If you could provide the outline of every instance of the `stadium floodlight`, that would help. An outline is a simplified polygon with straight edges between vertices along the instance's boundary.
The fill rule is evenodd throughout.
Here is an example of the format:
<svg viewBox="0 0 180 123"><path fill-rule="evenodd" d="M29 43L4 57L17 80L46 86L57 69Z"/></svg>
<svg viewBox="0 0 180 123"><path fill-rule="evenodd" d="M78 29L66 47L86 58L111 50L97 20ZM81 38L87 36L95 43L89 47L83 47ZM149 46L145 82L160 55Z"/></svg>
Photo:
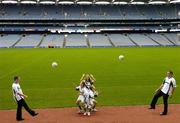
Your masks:
<svg viewBox="0 0 180 123"><path fill-rule="evenodd" d="M74 2L70 1L60 1L59 4L74 4Z"/></svg>
<svg viewBox="0 0 180 123"><path fill-rule="evenodd" d="M105 5L110 4L110 2L104 1L99 1L97 2L94 3L100 5Z"/></svg>
<svg viewBox="0 0 180 123"><path fill-rule="evenodd" d="M146 4L143 2L131 2L131 4Z"/></svg>
<svg viewBox="0 0 180 123"><path fill-rule="evenodd" d="M52 1L49 0L45 1L40 1L41 4L55 4L55 1Z"/></svg>
<svg viewBox="0 0 180 123"><path fill-rule="evenodd" d="M80 29L77 29L76 32L82 33L84 32Z"/></svg>
<svg viewBox="0 0 180 123"><path fill-rule="evenodd" d="M68 15L65 11L64 16L66 17Z"/></svg>
<svg viewBox="0 0 180 123"><path fill-rule="evenodd" d="M50 32L55 33L56 33L56 29L50 29Z"/></svg>
<svg viewBox="0 0 180 123"><path fill-rule="evenodd" d="M170 3L180 3L180 0L172 0L174 1L170 1Z"/></svg>
<svg viewBox="0 0 180 123"><path fill-rule="evenodd" d="M68 36L67 34L64 35L66 39Z"/></svg>
<svg viewBox="0 0 180 123"><path fill-rule="evenodd" d="M170 32L180 32L180 29L170 29Z"/></svg>
<svg viewBox="0 0 180 123"><path fill-rule="evenodd" d="M76 3L82 5L88 5L93 3L89 1L80 1Z"/></svg>
<svg viewBox="0 0 180 123"><path fill-rule="evenodd" d="M14 3L13 4L19 3L17 1L13 0L5 0L1 2L4 3L9 3L7 4L12 3L10 4Z"/></svg>
<svg viewBox="0 0 180 123"><path fill-rule="evenodd" d="M158 29L154 31L157 33L160 32L167 32L167 29L159 29L161 30Z"/></svg>
<svg viewBox="0 0 180 123"><path fill-rule="evenodd" d="M124 5L129 3L126 2L114 2L112 3L118 5L119 4Z"/></svg>
<svg viewBox="0 0 180 123"><path fill-rule="evenodd" d="M69 26L65 24L64 23L64 27L67 28Z"/></svg>
<svg viewBox="0 0 180 123"><path fill-rule="evenodd" d="M87 14L88 13L84 12L84 16L87 16Z"/></svg>
<svg viewBox="0 0 180 123"><path fill-rule="evenodd" d="M24 4L36 4L37 2L36 1L26 0L27 1L22 1L19 3Z"/></svg>
<svg viewBox="0 0 180 123"><path fill-rule="evenodd" d="M59 35L62 31L63 30L58 30Z"/></svg>
<svg viewBox="0 0 180 123"><path fill-rule="evenodd" d="M87 38L87 34L86 34L83 36Z"/></svg>
<svg viewBox="0 0 180 123"><path fill-rule="evenodd" d="M150 1L149 4L166 4L166 2L164 1Z"/></svg>
<svg viewBox="0 0 180 123"><path fill-rule="evenodd" d="M86 24L84 26L86 29L88 25Z"/></svg>

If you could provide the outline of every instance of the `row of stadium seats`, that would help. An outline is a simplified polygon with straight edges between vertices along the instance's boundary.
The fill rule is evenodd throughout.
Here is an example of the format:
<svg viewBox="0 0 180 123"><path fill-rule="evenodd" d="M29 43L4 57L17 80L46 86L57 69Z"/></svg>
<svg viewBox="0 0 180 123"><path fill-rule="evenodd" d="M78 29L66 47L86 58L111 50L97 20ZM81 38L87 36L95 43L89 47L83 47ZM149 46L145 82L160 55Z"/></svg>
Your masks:
<svg viewBox="0 0 180 123"><path fill-rule="evenodd" d="M0 19L2 20L17 19L22 19L20 20L27 19L35 19L39 20L48 19L70 19L68 20L77 19L88 19L86 20L92 19L96 20L101 19L123 19L127 20L140 19L175 19L179 18L178 13L180 10L180 4L169 4L161 6L162 5L59 5L55 6L51 5L17 5L5 5L1 4L0 7Z"/></svg>
<svg viewBox="0 0 180 123"><path fill-rule="evenodd" d="M27 47L25 48L41 47L43 48L51 46L58 47L113 47L111 46L119 47L140 46L174 46L179 45L180 47L180 42L176 33L168 33L160 34L154 33L148 34L150 33L146 34L90 34L86 35L82 34L71 34L67 35L59 34L54 34L42 35L38 34L22 35L13 34L5 35L1 35L0 38L0 47L2 48L15 47Z"/></svg>

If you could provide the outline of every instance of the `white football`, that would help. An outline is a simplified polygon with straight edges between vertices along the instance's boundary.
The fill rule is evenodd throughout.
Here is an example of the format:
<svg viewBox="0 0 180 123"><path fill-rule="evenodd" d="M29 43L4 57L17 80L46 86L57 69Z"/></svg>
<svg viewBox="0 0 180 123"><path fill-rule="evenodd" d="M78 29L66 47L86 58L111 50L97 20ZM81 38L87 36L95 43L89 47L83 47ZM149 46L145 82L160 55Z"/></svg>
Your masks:
<svg viewBox="0 0 180 123"><path fill-rule="evenodd" d="M52 67L55 68L59 65L58 64L57 62L52 62Z"/></svg>
<svg viewBox="0 0 180 123"><path fill-rule="evenodd" d="M124 55L120 55L119 58L119 60L123 60L124 59Z"/></svg>

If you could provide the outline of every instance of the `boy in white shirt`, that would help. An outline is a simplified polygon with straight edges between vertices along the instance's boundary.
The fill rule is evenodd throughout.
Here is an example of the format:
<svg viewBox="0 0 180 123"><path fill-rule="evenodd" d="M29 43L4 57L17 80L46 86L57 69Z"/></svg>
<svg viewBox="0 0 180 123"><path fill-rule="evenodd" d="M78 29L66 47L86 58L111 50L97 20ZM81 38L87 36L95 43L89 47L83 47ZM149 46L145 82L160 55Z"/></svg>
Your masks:
<svg viewBox="0 0 180 123"><path fill-rule="evenodd" d="M22 107L24 107L27 112L33 116L35 116L39 114L37 113L29 108L29 107L26 103L24 99L28 97L24 94L23 93L21 88L19 84L20 80L20 77L19 76L15 76L14 79L14 83L12 85L13 95L17 103L17 110L16 119L17 121L21 121L25 119L22 118Z"/></svg>
<svg viewBox="0 0 180 123"><path fill-rule="evenodd" d="M176 87L176 82L174 78L173 77L173 73L172 71L168 71L167 74L167 78L166 76L163 82L163 84L161 84L161 86L156 90L156 94L154 96L152 101L150 105L150 108L148 109L155 109L155 106L157 102L159 97L163 96L164 107L164 111L161 113L159 114L162 115L167 115L168 109L168 97L172 95Z"/></svg>

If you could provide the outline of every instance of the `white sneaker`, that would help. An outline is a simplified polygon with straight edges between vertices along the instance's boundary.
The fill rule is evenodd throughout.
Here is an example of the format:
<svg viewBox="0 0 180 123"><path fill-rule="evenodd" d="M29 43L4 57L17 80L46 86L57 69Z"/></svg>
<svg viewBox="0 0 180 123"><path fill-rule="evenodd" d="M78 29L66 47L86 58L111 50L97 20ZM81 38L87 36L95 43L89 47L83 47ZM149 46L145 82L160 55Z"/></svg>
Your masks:
<svg viewBox="0 0 180 123"><path fill-rule="evenodd" d="M84 112L84 116L88 115L87 114L87 112Z"/></svg>
<svg viewBox="0 0 180 123"><path fill-rule="evenodd" d="M85 112L82 110L80 110L76 113L81 114Z"/></svg>
<svg viewBox="0 0 180 123"><path fill-rule="evenodd" d="M93 109L93 112L97 112L98 110L97 109Z"/></svg>
<svg viewBox="0 0 180 123"><path fill-rule="evenodd" d="M90 112L87 112L87 115L90 116L91 115Z"/></svg>

